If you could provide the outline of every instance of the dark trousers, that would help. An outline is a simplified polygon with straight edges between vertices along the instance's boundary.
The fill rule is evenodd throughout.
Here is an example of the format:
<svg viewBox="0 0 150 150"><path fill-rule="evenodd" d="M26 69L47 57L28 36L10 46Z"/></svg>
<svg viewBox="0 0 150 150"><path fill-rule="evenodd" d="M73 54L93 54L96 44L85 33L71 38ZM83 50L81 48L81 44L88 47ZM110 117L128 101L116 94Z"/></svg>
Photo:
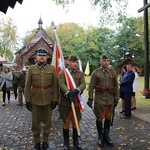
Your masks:
<svg viewBox="0 0 150 150"><path fill-rule="evenodd" d="M8 102L10 99L10 91L3 90L3 101L5 104L6 94L7 93Z"/></svg>
<svg viewBox="0 0 150 150"><path fill-rule="evenodd" d="M17 91L18 85L17 84L13 84L13 90L15 98L16 100L17 98Z"/></svg>
<svg viewBox="0 0 150 150"><path fill-rule="evenodd" d="M125 92L124 95L125 109L125 116L127 117L131 117L131 102L132 92Z"/></svg>

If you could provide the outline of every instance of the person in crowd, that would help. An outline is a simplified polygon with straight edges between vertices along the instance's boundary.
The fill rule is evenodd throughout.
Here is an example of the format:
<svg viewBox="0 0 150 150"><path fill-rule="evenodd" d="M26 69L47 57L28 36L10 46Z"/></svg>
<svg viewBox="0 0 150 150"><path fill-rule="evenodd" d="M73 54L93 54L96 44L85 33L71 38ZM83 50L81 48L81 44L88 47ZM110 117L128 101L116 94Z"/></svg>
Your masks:
<svg viewBox="0 0 150 150"><path fill-rule="evenodd" d="M3 103L2 106L5 106L6 94L7 94L8 103L10 103L10 90L13 90L13 83L12 85L13 77L12 73L9 68L10 67L4 67L4 71L2 72L1 81L2 94L3 96L2 95L3 99Z"/></svg>
<svg viewBox="0 0 150 150"><path fill-rule="evenodd" d="M122 69L121 75L120 76L119 81L120 83L123 79L124 75L127 71L126 65L124 65ZM120 113L124 113L125 109L124 102L123 94L120 90L120 97L122 100L122 111L121 109Z"/></svg>
<svg viewBox="0 0 150 150"><path fill-rule="evenodd" d="M18 102L17 106L23 106L23 100L24 90L25 84L26 72L26 68L24 65L23 69L18 72L17 72L16 76L18 85Z"/></svg>
<svg viewBox="0 0 150 150"><path fill-rule="evenodd" d="M48 56L48 52L45 48L41 48L36 51L36 55L37 64L33 65L31 65L28 69L26 76L25 91L25 96L26 106L28 110L32 112L32 130L34 138L35 143L34 148L36 150L40 150L41 148L41 141L42 143L42 149L45 150L49 149L48 136L49 138L51 124L52 116L52 110L56 108L58 100L59 95L58 90L58 81L55 67L48 64L47 61ZM40 137L40 134L42 134L42 137Z"/></svg>
<svg viewBox="0 0 150 150"><path fill-rule="evenodd" d="M16 101L18 96L17 89L18 91L18 85L16 76L17 72L14 68L12 68L13 80L13 90L14 96Z"/></svg>
<svg viewBox="0 0 150 150"><path fill-rule="evenodd" d="M114 112L114 110L117 105L119 97L118 85L117 76L116 72L108 67L110 63L109 55L103 54L100 57L100 61L101 67L97 69L92 72L89 86L88 93L88 97L87 105L92 108L93 102L94 99L94 111L96 118L96 123L98 135L98 144L102 147L104 146L105 142L109 145L112 146L114 145L113 142L109 136L110 126L112 122L111 122ZM95 97L94 95L95 92Z"/></svg>
<svg viewBox="0 0 150 150"><path fill-rule="evenodd" d="M86 87L86 81L85 83L84 73L78 70L77 71L78 65L78 60L77 56L73 55L71 55L68 59L67 64L68 64L66 69L61 71L58 77L58 82L60 89L60 102L59 106L60 118L62 119L63 123L63 132L64 144L64 148L65 150L69 150L70 149L69 144L69 127L72 122L73 132L73 145L76 149L80 150L82 149L81 145L78 140L78 136L77 129L75 122L71 105L71 103L74 103L76 113L78 122L79 123L81 119L81 113L78 104L77 99L77 95L82 93ZM66 75L66 70L68 70L68 72L72 79L72 82L75 86L75 88L72 88L67 85L68 81Z"/></svg>
<svg viewBox="0 0 150 150"><path fill-rule="evenodd" d="M137 68L135 67L133 67L133 72L135 73L135 77L133 83L133 92L132 97L131 110L135 110L136 108L136 95L135 97L136 93L136 92L138 88L138 77Z"/></svg>
<svg viewBox="0 0 150 150"><path fill-rule="evenodd" d="M130 118L131 116L131 99L133 91L133 87L132 85L135 77L135 73L132 70L132 64L128 64L126 65L127 69L127 72L125 73L123 78L121 82L119 82L120 88L120 92L122 93L122 97L124 100L124 107L125 105L124 109L125 108L124 114L120 115L120 118L125 119Z"/></svg>

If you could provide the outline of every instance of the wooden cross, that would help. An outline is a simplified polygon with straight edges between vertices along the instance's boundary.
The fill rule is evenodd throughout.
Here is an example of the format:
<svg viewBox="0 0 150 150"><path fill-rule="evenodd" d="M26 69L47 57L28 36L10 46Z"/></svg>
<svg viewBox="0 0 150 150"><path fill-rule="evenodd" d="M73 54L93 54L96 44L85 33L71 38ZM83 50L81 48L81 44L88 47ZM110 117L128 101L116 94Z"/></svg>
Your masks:
<svg viewBox="0 0 150 150"><path fill-rule="evenodd" d="M144 88L149 90L149 74L150 76L149 69L149 36L148 31L149 33L148 26L148 7L150 7L150 3L147 3L147 0L143 0L144 2L144 6L138 10L139 13L143 11L144 11L144 39L145 51L144 56L145 60L144 69Z"/></svg>

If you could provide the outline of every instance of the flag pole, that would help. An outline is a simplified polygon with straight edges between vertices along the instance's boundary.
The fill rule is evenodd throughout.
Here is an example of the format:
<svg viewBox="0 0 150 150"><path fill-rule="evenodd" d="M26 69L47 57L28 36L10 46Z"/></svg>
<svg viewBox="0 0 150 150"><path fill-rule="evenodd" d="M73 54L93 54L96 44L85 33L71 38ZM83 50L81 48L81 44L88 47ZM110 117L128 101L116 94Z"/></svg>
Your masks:
<svg viewBox="0 0 150 150"><path fill-rule="evenodd" d="M76 127L77 129L78 136L80 137L80 130L77 118L75 110L75 107L73 102L71 102L71 106L74 118ZM54 28L55 39L56 37L56 42L58 42L58 44L60 51L63 62L64 62L64 59L61 49L58 36L56 31ZM68 89L69 88L70 89L69 83L67 77L65 67L64 69L65 77Z"/></svg>
<svg viewBox="0 0 150 150"><path fill-rule="evenodd" d="M80 130L77 118L75 110L75 107L73 102L71 102L71 105L72 109L75 122L76 127L77 129L78 137L82 136L80 134ZM67 78L66 71L64 68L65 77L68 89L69 88L70 89L69 83Z"/></svg>
<svg viewBox="0 0 150 150"><path fill-rule="evenodd" d="M61 56L63 61L64 63L64 57L62 57L63 56L60 43L59 40L56 30L54 28L54 32L56 41L58 44L60 50Z"/></svg>

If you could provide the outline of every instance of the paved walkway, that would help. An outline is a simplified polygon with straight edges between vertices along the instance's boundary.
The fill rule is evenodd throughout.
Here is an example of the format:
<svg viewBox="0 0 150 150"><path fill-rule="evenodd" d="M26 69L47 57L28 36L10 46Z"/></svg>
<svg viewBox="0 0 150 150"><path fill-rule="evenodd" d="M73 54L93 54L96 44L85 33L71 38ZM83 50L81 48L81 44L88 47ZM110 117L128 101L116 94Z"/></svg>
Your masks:
<svg viewBox="0 0 150 150"><path fill-rule="evenodd" d="M150 123L144 121L134 116L130 119L119 119L119 110L116 109L115 117L114 121L114 125L111 129L110 135L114 143L113 148L107 145L103 148L99 148L97 141L97 132L95 124L95 117L91 109L85 104L85 110L82 114L81 129L81 136L80 140L82 144L83 150L150 150ZM33 140L31 129L31 113L26 109L25 104L23 107L19 106L16 106L16 102L12 96L11 103L6 105L5 107L0 106L0 146L0 150L32 150L34 145ZM57 110L54 110L53 113L51 133L49 137L49 144L51 150L62 150L63 148L62 124L62 122L59 118L59 114ZM72 136L70 133L70 140L71 150L74 150L72 143ZM84 94L83 99L87 102L87 98ZM3 103L0 101L0 105Z"/></svg>

